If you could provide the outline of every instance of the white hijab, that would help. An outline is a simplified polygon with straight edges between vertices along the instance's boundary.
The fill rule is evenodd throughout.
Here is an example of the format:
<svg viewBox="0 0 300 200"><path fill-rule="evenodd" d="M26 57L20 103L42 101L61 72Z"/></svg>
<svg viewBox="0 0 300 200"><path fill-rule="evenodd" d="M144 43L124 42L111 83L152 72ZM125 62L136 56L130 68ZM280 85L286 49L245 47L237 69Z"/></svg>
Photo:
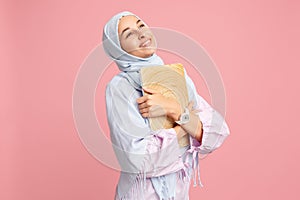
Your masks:
<svg viewBox="0 0 300 200"><path fill-rule="evenodd" d="M138 72L142 66L148 66L163 65L163 62L161 58L155 54L147 58L143 58L132 55L124 51L121 47L118 35L118 24L120 19L124 16L132 15L140 19L139 17L132 13L127 11L124 11L119 13L115 15L108 21L104 27L102 40L104 49L107 54L111 59L115 61L120 71L129 72L134 72L132 71Z"/></svg>

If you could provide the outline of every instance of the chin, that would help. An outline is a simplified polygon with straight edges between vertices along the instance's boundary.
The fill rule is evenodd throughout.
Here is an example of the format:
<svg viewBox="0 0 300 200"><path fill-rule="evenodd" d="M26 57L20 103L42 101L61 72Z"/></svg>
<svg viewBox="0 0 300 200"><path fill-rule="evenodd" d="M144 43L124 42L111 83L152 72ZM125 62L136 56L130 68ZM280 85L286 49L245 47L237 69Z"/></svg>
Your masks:
<svg viewBox="0 0 300 200"><path fill-rule="evenodd" d="M155 49L149 49L145 50L140 53L140 57L146 58L151 56L155 53Z"/></svg>
<svg viewBox="0 0 300 200"><path fill-rule="evenodd" d="M151 56L156 52L156 48L142 48L144 49L135 50L137 51L133 51L129 54L131 54L135 56L143 58L147 58Z"/></svg>

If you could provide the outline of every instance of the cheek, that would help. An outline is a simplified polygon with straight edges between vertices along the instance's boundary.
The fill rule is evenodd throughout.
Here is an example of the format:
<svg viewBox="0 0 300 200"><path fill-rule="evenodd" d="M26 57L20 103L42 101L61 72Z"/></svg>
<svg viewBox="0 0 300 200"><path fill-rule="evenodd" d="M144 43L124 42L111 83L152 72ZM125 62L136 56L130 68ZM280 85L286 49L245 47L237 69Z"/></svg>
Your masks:
<svg viewBox="0 0 300 200"><path fill-rule="evenodd" d="M157 43L156 44L156 39L152 32L150 31L149 30L148 35L151 37L152 41L152 45L150 46L155 47L156 47Z"/></svg>
<svg viewBox="0 0 300 200"><path fill-rule="evenodd" d="M139 46L139 44L137 40L131 39L128 39L121 41L121 46L123 49L124 50L127 52L130 52L138 48Z"/></svg>
<svg viewBox="0 0 300 200"><path fill-rule="evenodd" d="M153 36L152 39L153 42L151 46L155 48L157 48L156 38Z"/></svg>

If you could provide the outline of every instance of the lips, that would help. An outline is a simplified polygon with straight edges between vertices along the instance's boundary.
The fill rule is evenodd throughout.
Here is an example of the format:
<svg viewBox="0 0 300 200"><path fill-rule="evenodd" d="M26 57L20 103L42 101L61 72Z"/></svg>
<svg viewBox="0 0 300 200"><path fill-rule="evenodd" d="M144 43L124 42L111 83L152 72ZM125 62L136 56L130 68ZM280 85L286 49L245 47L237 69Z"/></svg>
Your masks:
<svg viewBox="0 0 300 200"><path fill-rule="evenodd" d="M149 47L151 44L151 39L148 39L144 41L140 46L141 47Z"/></svg>

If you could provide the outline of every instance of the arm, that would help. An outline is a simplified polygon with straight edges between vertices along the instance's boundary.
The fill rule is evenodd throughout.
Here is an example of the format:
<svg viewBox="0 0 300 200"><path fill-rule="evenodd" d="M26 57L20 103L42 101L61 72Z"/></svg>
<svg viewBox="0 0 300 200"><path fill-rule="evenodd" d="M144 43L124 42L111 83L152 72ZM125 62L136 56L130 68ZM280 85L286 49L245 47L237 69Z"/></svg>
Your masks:
<svg viewBox="0 0 300 200"><path fill-rule="evenodd" d="M190 102L188 106L188 107L190 114L190 119L188 123L179 125L183 128L183 130L186 132L196 139L197 141L201 142L202 138L203 128L202 130L203 125L199 118L199 117L196 113L199 111L196 109L192 110L193 102ZM172 110L171 109L168 116L174 121L178 121L180 118L181 113L175 111L177 110L175 109Z"/></svg>
<svg viewBox="0 0 300 200"><path fill-rule="evenodd" d="M199 152L202 154L207 154L212 152L221 146L225 139L229 136L230 132L226 122L222 115L210 106L197 92L194 84L191 78L185 73L190 100L195 102L194 109L199 111L197 114L199 118L202 123L202 138L200 141L192 137L192 142L191 142L193 146L199 147Z"/></svg>
<svg viewBox="0 0 300 200"><path fill-rule="evenodd" d="M201 152L205 154L210 153L221 145L229 134L229 130L227 125L223 117L206 102L197 92L193 82L187 74L185 71L185 75L188 89L189 100L190 102L188 107L190 111L190 121L186 124L180 126L195 140L192 144L195 143L201 144ZM157 91L149 88L143 88L148 94L141 97L137 99L139 106L140 113L145 117L154 117L164 115L166 115L174 120L172 121L178 120L181 112L182 112L179 104L176 100L165 97ZM194 108L192 108L193 104L191 102L195 102Z"/></svg>
<svg viewBox="0 0 300 200"><path fill-rule="evenodd" d="M159 91L152 89L143 87L143 89L147 94L137 99L137 103L139 104L139 111L143 117L151 117L166 116L174 122L178 120L180 116L181 112L181 106L176 99L166 97L162 95ZM199 118L196 114L199 110L192 110L193 102L188 104L188 108L190 111L190 119L188 123L181 125L181 127L185 130L181 132L179 126L175 129L177 133L178 137L178 141L181 147L183 147L189 144L188 135L189 134L196 138L200 143L202 136L202 123Z"/></svg>
<svg viewBox="0 0 300 200"><path fill-rule="evenodd" d="M177 134L174 128L168 129L163 129L156 131L151 131L147 122L140 114L137 106L136 99L138 95L134 88L129 85L119 84L118 86L115 84L108 84L106 88L106 106L108 121L110 129L111 140L119 163L123 171L134 173L146 173L147 177L154 176L158 176L174 172L182 168L183 164L180 158L179 146L177 139Z"/></svg>
<svg viewBox="0 0 300 200"><path fill-rule="evenodd" d="M203 187L200 176L199 159L198 153L206 155L212 152L221 146L229 134L229 129L223 117L206 102L197 92L194 84L190 77L185 73L189 96L189 101L195 102L194 107L190 110L196 110L200 112L195 113L198 119L198 120L192 117L190 122L184 125L181 125L182 128L186 130L190 133L190 148L187 152L191 154L192 158L192 162L191 163L193 171L194 186L198 185L197 184L196 173L198 177L198 182L201 187ZM197 120L199 125L192 125L197 124ZM201 127L200 131L197 130Z"/></svg>

